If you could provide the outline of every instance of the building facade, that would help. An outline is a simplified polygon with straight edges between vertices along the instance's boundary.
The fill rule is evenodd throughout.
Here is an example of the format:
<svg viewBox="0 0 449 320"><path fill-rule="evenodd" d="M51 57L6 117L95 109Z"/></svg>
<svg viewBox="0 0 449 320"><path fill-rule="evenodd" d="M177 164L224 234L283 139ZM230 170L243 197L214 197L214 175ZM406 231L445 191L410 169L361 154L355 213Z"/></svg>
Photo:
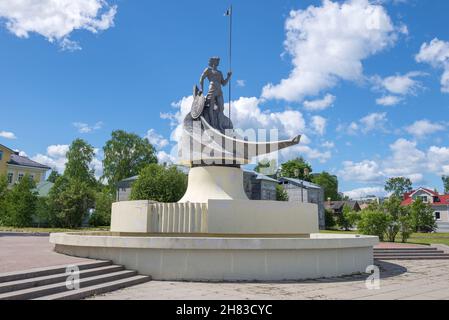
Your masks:
<svg viewBox="0 0 449 320"><path fill-rule="evenodd" d="M319 223L320 229L325 229L325 219L324 196L324 190L321 186L305 181L297 179L283 177L279 179L279 183L283 186L284 190L287 192L290 202L300 202L313 203L318 205Z"/></svg>
<svg viewBox="0 0 449 320"><path fill-rule="evenodd" d="M0 144L0 175L6 175L8 182L8 186L11 187L22 179L27 175L29 176L37 183L41 182L45 180L47 171L51 169L48 166L38 163L26 157L18 155L19 153L5 146Z"/></svg>
<svg viewBox="0 0 449 320"><path fill-rule="evenodd" d="M420 188L404 195L404 199L402 203L403 206L407 206L411 204L418 199L421 199L423 203L429 204L432 208L434 212L435 220L442 223L449 223L449 195L441 195L437 192L426 188Z"/></svg>

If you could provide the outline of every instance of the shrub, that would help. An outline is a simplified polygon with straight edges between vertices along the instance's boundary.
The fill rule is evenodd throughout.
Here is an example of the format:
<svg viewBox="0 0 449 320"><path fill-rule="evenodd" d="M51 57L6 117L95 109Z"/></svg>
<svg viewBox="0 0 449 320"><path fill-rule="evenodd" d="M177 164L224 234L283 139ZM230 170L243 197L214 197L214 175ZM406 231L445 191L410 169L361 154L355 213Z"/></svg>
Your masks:
<svg viewBox="0 0 449 320"><path fill-rule="evenodd" d="M413 223L411 217L407 215L404 215L399 218L400 229L401 237L401 241L404 243L406 243L410 237L413 232Z"/></svg>
<svg viewBox="0 0 449 320"><path fill-rule="evenodd" d="M282 201L286 202L289 201L289 197L287 192L281 185L277 185L276 188L276 200L278 201Z"/></svg>
<svg viewBox="0 0 449 320"><path fill-rule="evenodd" d="M186 192L187 186L187 176L174 166L166 167L156 164L150 164L141 171L139 177L132 187L131 196L131 200L151 200L159 202L171 203L178 202Z"/></svg>
<svg viewBox="0 0 449 320"><path fill-rule="evenodd" d="M8 191L8 186L7 177L4 175L0 175L0 225L4 225L5 224L6 216L6 198Z"/></svg>
<svg viewBox="0 0 449 320"><path fill-rule="evenodd" d="M37 203L37 196L35 190L35 184L33 180L29 175L25 175L20 182L15 185L6 195L5 202L5 206L6 212L3 219L3 224L13 227L27 227L32 226L33 220L33 215L35 214Z"/></svg>
<svg viewBox="0 0 449 320"><path fill-rule="evenodd" d="M410 207L410 211L411 219L414 231L419 232L431 232L435 231L436 227L437 227L435 219L433 210L430 205L424 203L419 199L414 201Z"/></svg>
<svg viewBox="0 0 449 320"><path fill-rule="evenodd" d="M343 230L348 231L355 226L360 217L358 213L354 212L353 213L351 209L349 206L345 205L343 209L343 212L338 216L337 221L338 224L340 228L345 229Z"/></svg>
<svg viewBox="0 0 449 320"><path fill-rule="evenodd" d="M336 224L335 218L333 212L330 210L325 210L325 226L327 230L331 230L331 229L335 228Z"/></svg>
<svg viewBox="0 0 449 320"><path fill-rule="evenodd" d="M387 230L390 220L389 216L382 211L372 210L364 210L361 214L361 218L358 225L358 228L362 234L378 236L381 241L384 241L384 236Z"/></svg>
<svg viewBox="0 0 449 320"><path fill-rule="evenodd" d="M95 198L95 209L89 220L89 225L94 226L92 227L108 226L110 225L111 217L111 209L113 201L113 197L109 191L105 189L105 190L96 193Z"/></svg>

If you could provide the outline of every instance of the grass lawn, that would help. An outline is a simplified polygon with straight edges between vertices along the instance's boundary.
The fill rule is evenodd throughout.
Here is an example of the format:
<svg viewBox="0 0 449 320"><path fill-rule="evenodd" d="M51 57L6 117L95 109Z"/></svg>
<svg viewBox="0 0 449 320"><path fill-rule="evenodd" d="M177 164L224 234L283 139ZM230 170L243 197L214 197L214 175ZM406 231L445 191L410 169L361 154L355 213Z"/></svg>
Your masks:
<svg viewBox="0 0 449 320"><path fill-rule="evenodd" d="M449 246L449 233L430 233L432 234L424 233L415 233L409 238L407 243L412 244L420 244L424 245L439 244L444 244ZM329 230L321 231L321 233L332 233L353 234L358 234L358 231L349 231ZM395 241L399 243L401 242L400 235L399 234Z"/></svg>
<svg viewBox="0 0 449 320"><path fill-rule="evenodd" d="M50 233L69 232L90 231L109 231L109 227L87 228L74 229L54 228L24 228L6 227L0 226L0 232L6 232L27 233Z"/></svg>

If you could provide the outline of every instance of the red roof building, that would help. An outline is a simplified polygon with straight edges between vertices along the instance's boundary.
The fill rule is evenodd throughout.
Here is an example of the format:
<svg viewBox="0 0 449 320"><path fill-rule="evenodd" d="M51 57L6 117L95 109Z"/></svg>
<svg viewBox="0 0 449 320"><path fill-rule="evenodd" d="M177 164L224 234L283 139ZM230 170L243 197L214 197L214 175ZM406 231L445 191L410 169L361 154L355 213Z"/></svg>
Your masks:
<svg viewBox="0 0 449 320"><path fill-rule="evenodd" d="M405 206L411 205L411 204L418 199L420 199L425 203L431 205L434 211L436 220L443 222L449 222L449 195L442 195L435 191L425 188L420 188L411 192L404 194L404 199L400 205Z"/></svg>

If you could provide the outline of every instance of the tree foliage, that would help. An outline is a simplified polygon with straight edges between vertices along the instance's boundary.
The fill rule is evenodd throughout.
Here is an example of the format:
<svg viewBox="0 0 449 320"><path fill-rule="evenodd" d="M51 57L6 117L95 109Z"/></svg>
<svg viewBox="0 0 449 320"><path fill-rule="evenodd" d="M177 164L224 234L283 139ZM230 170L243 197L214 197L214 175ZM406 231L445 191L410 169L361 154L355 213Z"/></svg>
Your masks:
<svg viewBox="0 0 449 320"><path fill-rule="evenodd" d="M32 225L33 221L33 214L35 213L37 204L37 195L35 191L35 183L29 175L25 175L9 192L7 192L5 201L6 203L5 207L6 211L4 218L3 224L14 227L28 227Z"/></svg>
<svg viewBox="0 0 449 320"><path fill-rule="evenodd" d="M385 191L390 192L396 197L401 198L402 198L405 193L413 191L412 190L412 182L409 178L401 177L396 177L394 178L390 178L386 183L385 187Z"/></svg>
<svg viewBox="0 0 449 320"><path fill-rule="evenodd" d="M55 183L57 179L58 178L62 175L60 174L55 170L52 170L50 174L47 179L48 182Z"/></svg>
<svg viewBox="0 0 449 320"><path fill-rule="evenodd" d="M7 177L4 175L0 175L0 225L6 225L6 199L8 191L8 184Z"/></svg>
<svg viewBox="0 0 449 320"><path fill-rule="evenodd" d="M289 201L289 197L287 192L281 185L277 185L276 188L276 199L277 201L281 201L285 202Z"/></svg>
<svg viewBox="0 0 449 320"><path fill-rule="evenodd" d="M442 179L444 186L444 192L445 194L449 194L449 176L444 175L443 177L442 175Z"/></svg>
<svg viewBox="0 0 449 320"><path fill-rule="evenodd" d="M111 214L111 210L114 199L111 194L105 187L103 190L96 193L95 196L95 209L92 215L89 220L89 224L94 227L106 226L110 226Z"/></svg>
<svg viewBox="0 0 449 320"><path fill-rule="evenodd" d="M156 164L150 164L141 171L138 180L132 185L131 198L133 200L151 200L164 203L171 203L178 202L186 192L187 186L187 175L179 170L174 166L166 167Z"/></svg>
<svg viewBox="0 0 449 320"><path fill-rule="evenodd" d="M332 175L327 172L321 172L323 173L313 175L312 180L312 182L320 186L324 189L324 194L325 200L329 199L329 198L333 201L337 201L341 200L341 197L338 191L338 179L337 177Z"/></svg>
<svg viewBox="0 0 449 320"><path fill-rule="evenodd" d="M381 241L383 241L390 221L390 217L382 211L378 210L364 210L361 214L361 218L358 224L358 228L361 233L367 235L371 235L378 236Z"/></svg>
<svg viewBox="0 0 449 320"><path fill-rule="evenodd" d="M312 172L312 166L308 163L301 157L291 160L283 164L282 164L280 172L282 177L299 179L311 182L311 178L309 174Z"/></svg>
<svg viewBox="0 0 449 320"><path fill-rule="evenodd" d="M113 131L111 139L107 141L103 149L104 150L103 171L104 169L103 178L107 180L112 191L114 191L118 182L127 178L138 175L143 168L149 164L157 163L157 158L155 148L149 143L148 139L139 137L138 135L126 132L121 130Z"/></svg>
<svg viewBox="0 0 449 320"><path fill-rule="evenodd" d="M335 220L334 214L331 210L327 210L326 208L325 213L325 226L327 230L330 230L334 228L337 224Z"/></svg>
<svg viewBox="0 0 449 320"><path fill-rule="evenodd" d="M429 204L424 203L421 199L416 199L410 206L410 212L412 225L415 232L432 232L437 228L436 223L434 215L434 212L432 208Z"/></svg>

